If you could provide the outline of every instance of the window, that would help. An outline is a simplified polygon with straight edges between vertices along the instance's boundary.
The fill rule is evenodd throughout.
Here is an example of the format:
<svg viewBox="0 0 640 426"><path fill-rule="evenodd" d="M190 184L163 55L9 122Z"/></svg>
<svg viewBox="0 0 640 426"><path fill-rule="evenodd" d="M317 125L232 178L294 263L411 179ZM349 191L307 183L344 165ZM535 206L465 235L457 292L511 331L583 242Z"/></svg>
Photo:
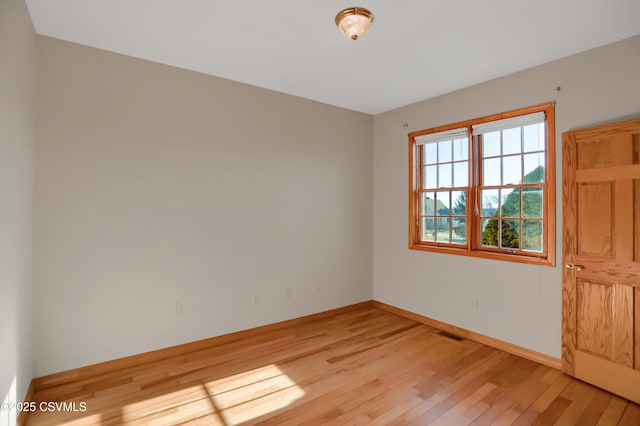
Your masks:
<svg viewBox="0 0 640 426"><path fill-rule="evenodd" d="M409 137L410 158L409 248L520 262L551 265L555 265L555 230L554 105L550 103L411 133Z"/></svg>

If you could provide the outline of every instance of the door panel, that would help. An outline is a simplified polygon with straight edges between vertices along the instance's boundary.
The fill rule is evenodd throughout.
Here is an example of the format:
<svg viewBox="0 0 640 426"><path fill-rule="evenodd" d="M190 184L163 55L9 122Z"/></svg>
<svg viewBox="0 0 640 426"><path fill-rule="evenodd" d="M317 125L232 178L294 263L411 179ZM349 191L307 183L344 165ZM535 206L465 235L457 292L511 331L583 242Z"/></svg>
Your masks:
<svg viewBox="0 0 640 426"><path fill-rule="evenodd" d="M604 283L593 281L577 280L577 349L597 355L630 368L634 366L633 356L634 352L633 319L633 288L629 286Z"/></svg>
<svg viewBox="0 0 640 426"><path fill-rule="evenodd" d="M640 119L563 133L563 259L566 267L563 273L563 370L572 375L640 403Z"/></svg>
<svg viewBox="0 0 640 426"><path fill-rule="evenodd" d="M611 309L611 290L612 286L601 282L578 279L576 288L577 294L577 349L589 352L593 354L608 358L611 358L612 352L612 324L613 315Z"/></svg>
<svg viewBox="0 0 640 426"><path fill-rule="evenodd" d="M611 360L616 363L630 368L634 368L634 319L633 314L634 288L626 285L615 285L613 293L613 298L611 306L615 308L612 319L613 326L612 345L612 353Z"/></svg>
<svg viewBox="0 0 640 426"><path fill-rule="evenodd" d="M608 257L612 257L613 253L613 196L614 190L612 182L597 182L580 184L578 190L578 206L579 216L578 224L579 228L578 233L578 253L582 255L592 255ZM590 232L597 228L600 232Z"/></svg>
<svg viewBox="0 0 640 426"><path fill-rule="evenodd" d="M578 152L578 170L597 168L600 167L606 167L614 165L612 154L612 149L610 141L588 141L579 145L577 150Z"/></svg>

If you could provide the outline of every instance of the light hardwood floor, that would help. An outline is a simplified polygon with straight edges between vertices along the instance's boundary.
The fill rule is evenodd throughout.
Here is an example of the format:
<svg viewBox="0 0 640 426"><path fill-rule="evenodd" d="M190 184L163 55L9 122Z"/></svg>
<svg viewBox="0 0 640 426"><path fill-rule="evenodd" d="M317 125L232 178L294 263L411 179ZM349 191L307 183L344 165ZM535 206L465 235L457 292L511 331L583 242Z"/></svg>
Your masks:
<svg viewBox="0 0 640 426"><path fill-rule="evenodd" d="M34 412L27 417L27 425L73 424L78 425L148 424L153 425L203 424L224 425L247 424L283 425L321 424L404 425L526 425L531 424L640 425L640 406L568 377L553 369L468 340L456 341L438 334L438 330L374 307L361 307L351 311L245 337L224 340L207 348L140 365L38 389L34 395L35 401L64 401L87 402L87 412Z"/></svg>

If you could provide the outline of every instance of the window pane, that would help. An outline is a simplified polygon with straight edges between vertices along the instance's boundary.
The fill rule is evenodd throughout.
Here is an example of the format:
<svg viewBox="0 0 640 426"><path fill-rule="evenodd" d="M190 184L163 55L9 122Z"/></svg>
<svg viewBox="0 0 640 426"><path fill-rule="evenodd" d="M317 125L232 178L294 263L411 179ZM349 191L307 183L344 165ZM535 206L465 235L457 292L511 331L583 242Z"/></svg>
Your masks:
<svg viewBox="0 0 640 426"><path fill-rule="evenodd" d="M451 162L446 164L438 164L438 176L439 180L438 185L439 188L448 187L452 187L452 166Z"/></svg>
<svg viewBox="0 0 640 426"><path fill-rule="evenodd" d="M498 219L482 219L482 245L488 247L498 247Z"/></svg>
<svg viewBox="0 0 640 426"><path fill-rule="evenodd" d="M438 166L426 166L424 169L424 189L431 188L438 188Z"/></svg>
<svg viewBox="0 0 640 426"><path fill-rule="evenodd" d="M453 163L454 182L453 186L457 187L468 186L468 162L464 161L466 162Z"/></svg>
<svg viewBox="0 0 640 426"><path fill-rule="evenodd" d="M501 238L501 248L508 249L519 249L519 221L505 220L502 221Z"/></svg>
<svg viewBox="0 0 640 426"><path fill-rule="evenodd" d="M437 144L435 143L424 144L424 152L423 150L424 162L426 164L433 164L437 163Z"/></svg>
<svg viewBox="0 0 640 426"><path fill-rule="evenodd" d="M545 153L535 153L531 154L524 154L524 183L541 183L545 181Z"/></svg>
<svg viewBox="0 0 640 426"><path fill-rule="evenodd" d="M502 182L504 185L513 184L520 184L522 180L522 166L521 161L522 157L519 155L514 156L503 157L503 178Z"/></svg>
<svg viewBox="0 0 640 426"><path fill-rule="evenodd" d="M482 190L481 203L481 215L486 217L493 216L497 214L499 199L499 190L495 189L489 190Z"/></svg>
<svg viewBox="0 0 640 426"><path fill-rule="evenodd" d="M436 215L441 216L446 216L450 214L450 199L451 191L440 191L436 193Z"/></svg>
<svg viewBox="0 0 640 426"><path fill-rule="evenodd" d="M452 220L452 242L459 244L466 244L466 236L467 232L466 225L466 219L462 218L454 217Z"/></svg>
<svg viewBox="0 0 640 426"><path fill-rule="evenodd" d="M431 192L426 192L422 194L422 214L424 215L431 216L435 215L435 193Z"/></svg>
<svg viewBox="0 0 640 426"><path fill-rule="evenodd" d="M482 134L482 151L483 157L500 156L500 131L493 132Z"/></svg>
<svg viewBox="0 0 640 426"><path fill-rule="evenodd" d="M436 241L443 243L451 243L450 232L450 221L449 217L438 217L434 220L436 220L437 231L436 232Z"/></svg>
<svg viewBox="0 0 640 426"><path fill-rule="evenodd" d="M522 196L523 206L523 217L538 218L543 218L543 190L540 188L524 188Z"/></svg>
<svg viewBox="0 0 640 426"><path fill-rule="evenodd" d="M428 241L432 242L435 240L434 235L435 237L434 228L434 218L430 217L422 217L422 241Z"/></svg>
<svg viewBox="0 0 640 426"><path fill-rule="evenodd" d="M501 216L508 218L520 218L520 189L501 189Z"/></svg>
<svg viewBox="0 0 640 426"><path fill-rule="evenodd" d="M521 141L521 129L519 126L518 128L503 130L503 141L502 154L505 155L511 154L520 153L522 148Z"/></svg>
<svg viewBox="0 0 640 426"><path fill-rule="evenodd" d="M466 216L466 191L452 191L452 200L453 204L452 211L452 215L461 216Z"/></svg>
<svg viewBox="0 0 640 426"><path fill-rule="evenodd" d="M433 165L435 166L428 166L424 167L424 178L425 176L424 187L425 189L432 188L436 188L437 186L437 166Z"/></svg>
<svg viewBox="0 0 640 426"><path fill-rule="evenodd" d="M452 159L452 145L451 141L444 141L442 142L438 142L438 161L441 162L450 162Z"/></svg>
<svg viewBox="0 0 640 426"><path fill-rule="evenodd" d="M454 161L467 160L468 158L468 138L462 139L457 139L453 141L453 157Z"/></svg>
<svg viewBox="0 0 640 426"><path fill-rule="evenodd" d="M529 251L542 252L543 248L543 235L542 233L543 229L542 225L543 221L531 220L523 221L522 240L522 249Z"/></svg>
<svg viewBox="0 0 640 426"><path fill-rule="evenodd" d="M500 185L501 179L501 163L500 158L496 158L492 159L487 159L483 160L482 168L483 176L483 186L495 186Z"/></svg>
<svg viewBox="0 0 640 426"><path fill-rule="evenodd" d="M524 151L527 152L536 151L540 151L545 150L545 139L544 122L539 124L535 124L523 127L524 139Z"/></svg>

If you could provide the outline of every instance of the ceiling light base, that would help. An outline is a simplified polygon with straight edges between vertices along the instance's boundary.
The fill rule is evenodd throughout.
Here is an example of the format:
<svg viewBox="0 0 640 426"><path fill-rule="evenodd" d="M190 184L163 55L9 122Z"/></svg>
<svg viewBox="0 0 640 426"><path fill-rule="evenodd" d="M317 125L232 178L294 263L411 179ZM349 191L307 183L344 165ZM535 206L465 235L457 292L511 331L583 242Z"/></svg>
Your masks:
<svg viewBox="0 0 640 426"><path fill-rule="evenodd" d="M355 41L361 37L367 32L373 21L374 17L372 13L368 9L360 7L352 7L343 10L338 13L335 18L335 22L338 27L345 37L349 38Z"/></svg>

